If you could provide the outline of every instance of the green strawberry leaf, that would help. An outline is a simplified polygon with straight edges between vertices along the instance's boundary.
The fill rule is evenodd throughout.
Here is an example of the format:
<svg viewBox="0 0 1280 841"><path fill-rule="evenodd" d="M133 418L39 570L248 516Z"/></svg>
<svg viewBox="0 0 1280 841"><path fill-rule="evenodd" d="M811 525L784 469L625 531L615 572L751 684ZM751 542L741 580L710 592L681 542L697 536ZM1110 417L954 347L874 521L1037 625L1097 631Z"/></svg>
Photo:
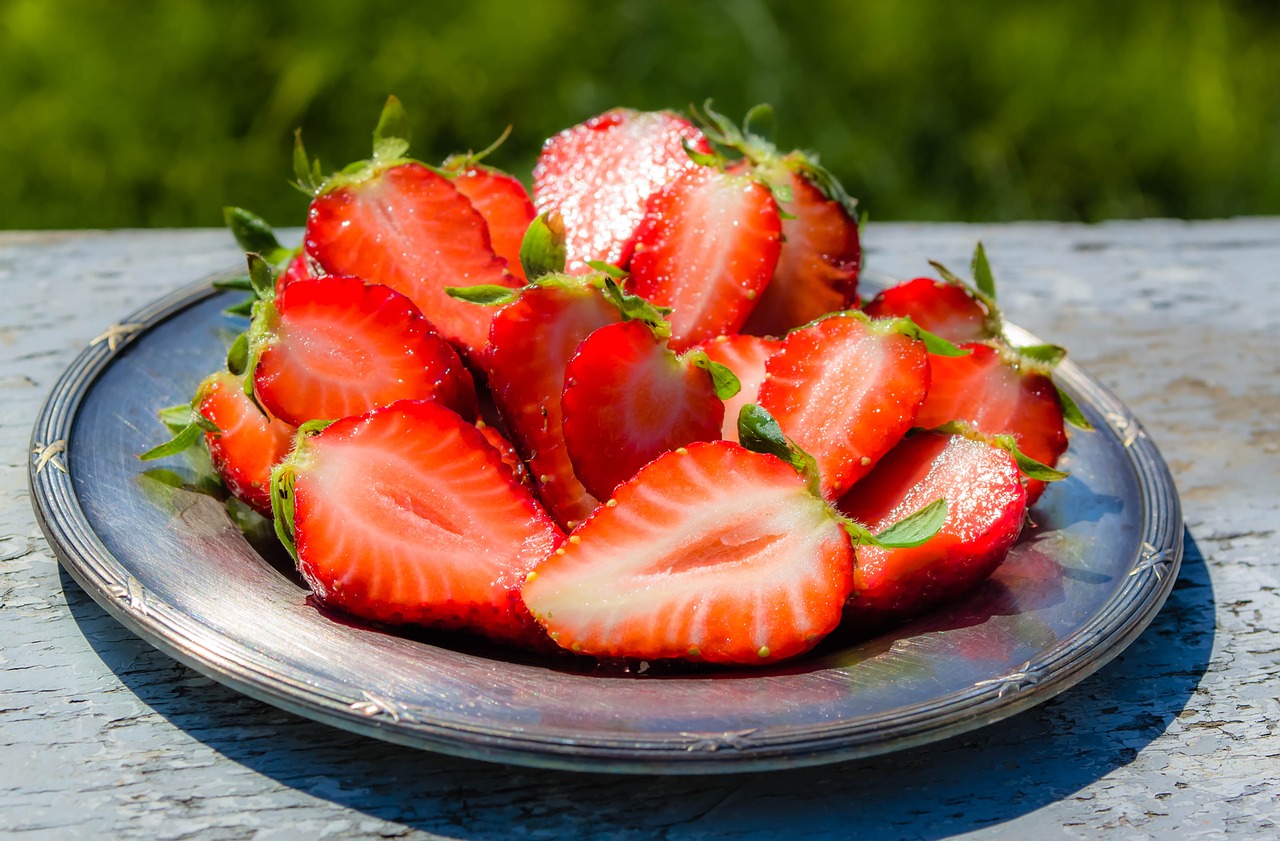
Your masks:
<svg viewBox="0 0 1280 841"><path fill-rule="evenodd" d="M385 163L403 158L409 149L411 133L411 127L406 113L397 97L393 95L388 97L373 133L373 160L377 163Z"/></svg>
<svg viewBox="0 0 1280 841"><path fill-rule="evenodd" d="M219 428L210 420L194 410L190 404L162 409L158 414L161 421L172 431L177 429L170 440L141 454L138 458L147 461L170 457L188 450L201 440L205 432L220 432Z"/></svg>
<svg viewBox="0 0 1280 841"><path fill-rule="evenodd" d="M270 224L260 217L245 209L236 207L224 207L223 212L225 222L241 249L248 253L257 253L262 255L273 264L281 262L291 252L280 244Z"/></svg>
<svg viewBox="0 0 1280 841"><path fill-rule="evenodd" d="M723 364L711 360L705 351L695 350L684 356L687 360L696 366L708 371L711 377L716 395L722 401L730 399L739 393L741 389L740 381L733 371Z"/></svg>
<svg viewBox="0 0 1280 841"><path fill-rule="evenodd" d="M1060 362L1067 354L1067 350L1060 346L1052 344L1039 344L1012 348L1017 355L1041 364L1051 367Z"/></svg>
<svg viewBox="0 0 1280 841"><path fill-rule="evenodd" d="M250 284L257 298L261 300L265 300L274 298L276 282L275 272L272 267L263 256L257 253L249 253L247 257Z"/></svg>
<svg viewBox="0 0 1280 841"><path fill-rule="evenodd" d="M745 135L767 140L772 136L775 127L775 112L771 105L763 102L750 108L743 119L742 130ZM763 131L755 131L753 124L764 120L768 124Z"/></svg>
<svg viewBox="0 0 1280 841"><path fill-rule="evenodd" d="M504 305L514 300L518 297L520 290L496 285L477 285L469 287L445 287L444 291L451 297L471 303L488 306Z"/></svg>
<svg viewBox="0 0 1280 841"><path fill-rule="evenodd" d="M544 275L564 272L566 261L565 230L562 218L558 211L553 211L538 216L530 224L522 241L519 258L526 277L530 282Z"/></svg>
<svg viewBox="0 0 1280 841"><path fill-rule="evenodd" d="M212 281L211 286L216 289L222 290L239 291L253 291L252 282L247 274L228 278L223 278Z"/></svg>
<svg viewBox="0 0 1280 841"><path fill-rule="evenodd" d="M724 163L724 159L721 155L714 153L705 153L694 148L688 139L681 137L681 143L683 148L691 160L700 165L710 167L720 168Z"/></svg>
<svg viewBox="0 0 1280 841"><path fill-rule="evenodd" d="M909 317L894 319L894 328L896 332L923 342L928 353L939 356L948 357L959 357L970 355L973 351L958 347L949 341L916 325Z"/></svg>
<svg viewBox="0 0 1280 841"><path fill-rule="evenodd" d="M157 412L158 419L172 432L178 432L194 422L193 415L198 415L193 409L191 403L185 403L174 406L163 408Z"/></svg>
<svg viewBox="0 0 1280 841"><path fill-rule="evenodd" d="M874 536L873 544L885 548L910 548L921 545L934 537L941 528L947 518L948 506L945 499L938 499L911 515L895 523Z"/></svg>
<svg viewBox="0 0 1280 841"><path fill-rule="evenodd" d="M294 466L289 458L272 469L270 484L270 496L275 532L280 542L296 563L298 559L295 536L293 488L296 476Z"/></svg>
<svg viewBox="0 0 1280 841"><path fill-rule="evenodd" d="M996 443L1009 452L1014 459L1021 473L1028 478L1048 482L1059 481L1068 477L1069 473L1055 469L1023 453L1018 447L1015 439L1009 435L996 436Z"/></svg>
<svg viewBox="0 0 1280 841"><path fill-rule="evenodd" d="M767 410L757 404L746 404L740 410L738 420L738 433L739 441L743 447L754 452L774 455L790 465L807 480L810 491L821 499L820 480L816 460L784 434L777 422Z"/></svg>
<svg viewBox="0 0 1280 841"><path fill-rule="evenodd" d="M629 276L627 272L618 266L603 261L595 260L588 260L584 262L591 268L616 280L623 280Z"/></svg>
<svg viewBox="0 0 1280 841"><path fill-rule="evenodd" d="M225 309L224 313L231 316L248 317L252 316L254 306L257 300L256 297L250 297Z"/></svg>
<svg viewBox="0 0 1280 841"><path fill-rule="evenodd" d="M993 302L997 299L997 295L994 277L982 243L978 241L971 262L971 272L977 290Z"/></svg>
<svg viewBox="0 0 1280 841"><path fill-rule="evenodd" d="M292 157L292 162L296 186L300 191L309 196L314 196L322 189L325 180L322 174L320 162L318 158L312 162L308 157L302 139L301 129L297 128L295 132L295 139Z"/></svg>
<svg viewBox="0 0 1280 841"><path fill-rule="evenodd" d="M651 328L655 336L660 339L669 338L671 334L670 326L664 317L671 312L670 308L656 306L643 298L623 291L612 277L606 275L603 279L605 294L617 308L624 321L642 321Z"/></svg>
<svg viewBox="0 0 1280 841"><path fill-rule="evenodd" d="M249 344L248 331L240 333L229 348L227 356L227 369L236 376L243 376L248 368Z"/></svg>
<svg viewBox="0 0 1280 841"><path fill-rule="evenodd" d="M1055 383L1054 385L1063 410L1064 421L1072 426L1085 431L1092 431L1093 427L1072 397L1063 389Z"/></svg>

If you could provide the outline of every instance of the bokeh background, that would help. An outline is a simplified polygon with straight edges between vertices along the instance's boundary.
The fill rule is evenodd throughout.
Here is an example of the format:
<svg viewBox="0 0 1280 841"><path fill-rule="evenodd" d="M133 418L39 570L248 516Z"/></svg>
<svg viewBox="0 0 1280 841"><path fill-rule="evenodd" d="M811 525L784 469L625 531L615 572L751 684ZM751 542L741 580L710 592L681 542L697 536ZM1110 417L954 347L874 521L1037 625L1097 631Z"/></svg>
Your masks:
<svg viewBox="0 0 1280 841"><path fill-rule="evenodd" d="M487 146L510 123L513 135L489 161L526 179L545 136L615 105L680 109L713 97L718 110L737 117L758 101L774 105L779 145L816 149L875 220L1100 219L1160 216L1203 218L1280 213L1280 4L1273 0L1198 2L1079 0L1067 3L739 0L677 1L467 0L449 3L318 0L141 3L0 0L0 229L219 225L225 203L252 208L280 226L301 223L306 200L287 186L293 129L301 126L310 151L332 169L368 153L370 131L388 92L400 96L414 121L414 156L436 163L452 152Z"/></svg>

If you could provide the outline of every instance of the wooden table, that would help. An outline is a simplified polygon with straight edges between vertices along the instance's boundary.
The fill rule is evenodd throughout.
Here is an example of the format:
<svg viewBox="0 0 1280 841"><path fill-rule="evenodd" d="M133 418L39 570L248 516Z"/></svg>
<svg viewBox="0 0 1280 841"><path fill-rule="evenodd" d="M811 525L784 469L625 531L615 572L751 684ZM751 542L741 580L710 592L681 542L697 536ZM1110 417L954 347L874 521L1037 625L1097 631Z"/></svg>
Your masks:
<svg viewBox="0 0 1280 841"><path fill-rule="evenodd" d="M431 755L347 734L247 699L166 658L124 630L61 572L37 525L27 491L31 430L38 408L59 374L86 344L141 304L239 260L229 236L219 231L0 233L0 437L5 455L0 483L0 833L22 837L215 838L571 838L937 838L961 835L995 838L1264 836L1280 833L1280 564L1274 549L1280 465L1280 218L1188 223L1153 221L1099 225L872 225L867 234L869 272L901 277L928 273L927 257L963 268L977 238L988 246L1009 318L1043 337L1069 345L1077 359L1131 405L1162 449L1179 484L1187 527L1182 573L1163 612L1127 652L1066 694L1010 720L948 741L883 757L807 770L704 778L617 777L524 769Z"/></svg>

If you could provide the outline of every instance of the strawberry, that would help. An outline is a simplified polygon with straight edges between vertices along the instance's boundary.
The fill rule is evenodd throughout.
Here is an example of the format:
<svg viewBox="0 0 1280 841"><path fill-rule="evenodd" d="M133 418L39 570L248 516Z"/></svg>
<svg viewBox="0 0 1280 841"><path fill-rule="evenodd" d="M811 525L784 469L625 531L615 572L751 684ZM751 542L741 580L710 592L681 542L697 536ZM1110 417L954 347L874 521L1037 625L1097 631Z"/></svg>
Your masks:
<svg viewBox="0 0 1280 841"><path fill-rule="evenodd" d="M369 284L355 277L329 276L298 280L288 285L274 302L264 301L257 307L249 338L253 392L269 412L297 426L311 419L334 419L364 412L402 399L431 398L471 419L477 415L475 384L456 353L407 297L386 286Z"/></svg>
<svg viewBox="0 0 1280 841"><path fill-rule="evenodd" d="M479 162L506 137L504 137L484 152L453 157L444 162L442 170L452 178L453 184L485 219L490 237L490 243L496 255L506 260L508 270L520 284L527 282L520 261L520 247L526 231L536 214L531 199L523 184L512 175Z"/></svg>
<svg viewBox="0 0 1280 841"><path fill-rule="evenodd" d="M997 334L991 329L991 314L987 307L964 287L942 281L921 277L892 287L881 292L863 308L866 313L874 318L895 317L908 317L920 327L955 343L980 341L992 338Z"/></svg>
<svg viewBox="0 0 1280 841"><path fill-rule="evenodd" d="M758 335L782 335L827 313L846 309L855 304L861 257L859 232L854 203L831 175L798 152L786 156L765 178L771 183L775 180L786 185L790 198L778 202L783 213L782 230L783 242L773 276L743 330Z"/></svg>
<svg viewBox="0 0 1280 841"><path fill-rule="evenodd" d="M567 364L561 404L564 441L576 475L590 494L601 500L609 498L617 486L662 453L693 442L719 440L725 411L707 353L697 351L678 357L647 323L637 319L601 327L584 340Z"/></svg>
<svg viewBox="0 0 1280 841"><path fill-rule="evenodd" d="M774 416L784 433L817 460L823 491L831 500L839 497L901 439L914 422L931 383L927 340L942 352L954 352L954 347L916 329L908 320L871 321L860 313L849 312L830 316L789 334L766 364L766 377L759 390L759 405Z"/></svg>
<svg viewBox="0 0 1280 841"><path fill-rule="evenodd" d="M526 605L560 647L598 657L677 658L718 663L765 664L807 651L836 626L852 583L851 541L832 510L810 493L803 478L781 458L749 451L729 441L699 443L662 455L617 488L614 498L583 524L531 574L521 593Z"/></svg>
<svg viewBox="0 0 1280 841"><path fill-rule="evenodd" d="M304 252L300 251L287 263L284 271L280 273L277 281L276 292L277 296L283 291L284 287L297 280L314 277L308 258Z"/></svg>
<svg viewBox="0 0 1280 841"><path fill-rule="evenodd" d="M711 360L726 367L735 374L740 384L739 393L723 401L725 408L721 436L725 440L738 441L738 414L743 405L757 402L759 388L766 374L766 360L782 345L780 340L744 334L731 336L722 335L699 346Z"/></svg>
<svg viewBox="0 0 1280 841"><path fill-rule="evenodd" d="M587 271L586 261L619 262L623 244L630 239L644 212L646 198L677 175L695 166L682 145L687 142L697 151L710 152L703 134L688 120L669 112L642 112L619 108L607 112L557 134L546 142L534 170L534 203L539 211L559 210L568 231L568 271L575 274Z"/></svg>
<svg viewBox="0 0 1280 841"><path fill-rule="evenodd" d="M267 516L271 515L270 476L272 468L290 452L296 429L284 421L265 415L245 392L242 379L224 370L209 376L199 384L191 405L163 411L161 416L173 418L176 433L174 439L141 455L142 460L150 460L177 454L203 438L214 468L230 492L255 510Z"/></svg>
<svg viewBox="0 0 1280 841"><path fill-rule="evenodd" d="M907 619L962 595L987 578L1002 561L1018 537L1025 519L1026 499L1015 457L994 445L960 435L927 432L904 439L840 500L839 510L875 530L912 513L942 497L950 502L942 528L930 539L912 548L883 548L871 545L858 545L853 594L847 608L848 618L857 625L870 626Z"/></svg>
<svg viewBox="0 0 1280 841"><path fill-rule="evenodd" d="M917 417L916 424L927 428L953 421L966 421L985 435L1010 434L1024 453L1037 461L1053 467L1067 448L1063 404L1045 366L1020 357L1014 352L981 343L969 343L961 346L969 355L949 358L930 356L933 383ZM1043 482L1031 479L1028 483L1029 504L1034 503L1044 491Z"/></svg>
<svg viewBox="0 0 1280 841"><path fill-rule="evenodd" d="M367 414L304 427L294 454L275 470L272 481L277 530L317 599L328 606L374 622L470 630L501 640L528 642L539 635L519 600L519 588L530 569L555 548L562 535L528 491L517 482L479 430L448 409L428 401L403 401Z"/></svg>
<svg viewBox="0 0 1280 841"><path fill-rule="evenodd" d="M729 174L712 166L700 166L683 173L648 199L643 217L624 253L630 273L628 288L657 305L671 308L672 347L681 350L724 333L738 333L773 275L782 243L781 220L772 192L760 182L749 177Z"/></svg>
<svg viewBox="0 0 1280 841"><path fill-rule="evenodd" d="M478 419L475 425L485 438L488 443L498 451L504 464L511 469L514 478L523 486L533 489L533 482L529 475L527 466L521 459L514 446L506 436L496 427Z"/></svg>
<svg viewBox="0 0 1280 841"><path fill-rule="evenodd" d="M489 285L513 288L519 283L507 270L506 261L494 254L486 221L450 179L423 165L403 158L408 146L404 114L394 97L390 99L375 133L374 157L365 164L350 166L328 179L320 179L299 146L295 156L300 185L313 194L304 237L305 252L328 274L352 275L392 287L410 298L443 335L471 361L479 362L485 345L492 312L449 297L443 290L449 286Z"/></svg>
<svg viewBox="0 0 1280 841"><path fill-rule="evenodd" d="M527 463L542 500L559 523L570 529L594 510L599 502L578 482L564 444L561 419L561 400L567 363L582 341L598 328L621 320L618 311L586 278L556 275L545 277L517 293L514 300L501 308L493 317L485 365L494 401L521 455Z"/></svg>

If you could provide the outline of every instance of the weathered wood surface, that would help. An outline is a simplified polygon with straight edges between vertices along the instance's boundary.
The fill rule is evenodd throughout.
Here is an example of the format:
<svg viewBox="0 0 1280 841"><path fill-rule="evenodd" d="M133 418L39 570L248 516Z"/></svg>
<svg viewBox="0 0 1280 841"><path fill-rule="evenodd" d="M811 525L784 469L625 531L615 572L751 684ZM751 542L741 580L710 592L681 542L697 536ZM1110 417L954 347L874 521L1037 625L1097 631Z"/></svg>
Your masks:
<svg viewBox="0 0 1280 841"><path fill-rule="evenodd" d="M1193 223L1157 221L1100 225L873 225L868 232L868 272L901 277L927 273L926 257L963 267L976 239L986 242L1011 320L1073 349L1074 357L1118 393L1144 421L1178 478L1188 530L1187 557L1170 601L1145 634L1124 655L1066 694L1014 719L946 742L889 756L808 770L711 778L614 777L510 768L422 753L343 733L251 701L171 661L125 631L60 572L31 512L27 489L30 431L41 401L74 355L109 325L145 302L238 260L228 236L216 231L0 234L0 453L0 835L68 838L413 838L705 838L1028 838L1273 836L1280 829L1280 563L1274 550L1280 443L1280 219Z"/></svg>

